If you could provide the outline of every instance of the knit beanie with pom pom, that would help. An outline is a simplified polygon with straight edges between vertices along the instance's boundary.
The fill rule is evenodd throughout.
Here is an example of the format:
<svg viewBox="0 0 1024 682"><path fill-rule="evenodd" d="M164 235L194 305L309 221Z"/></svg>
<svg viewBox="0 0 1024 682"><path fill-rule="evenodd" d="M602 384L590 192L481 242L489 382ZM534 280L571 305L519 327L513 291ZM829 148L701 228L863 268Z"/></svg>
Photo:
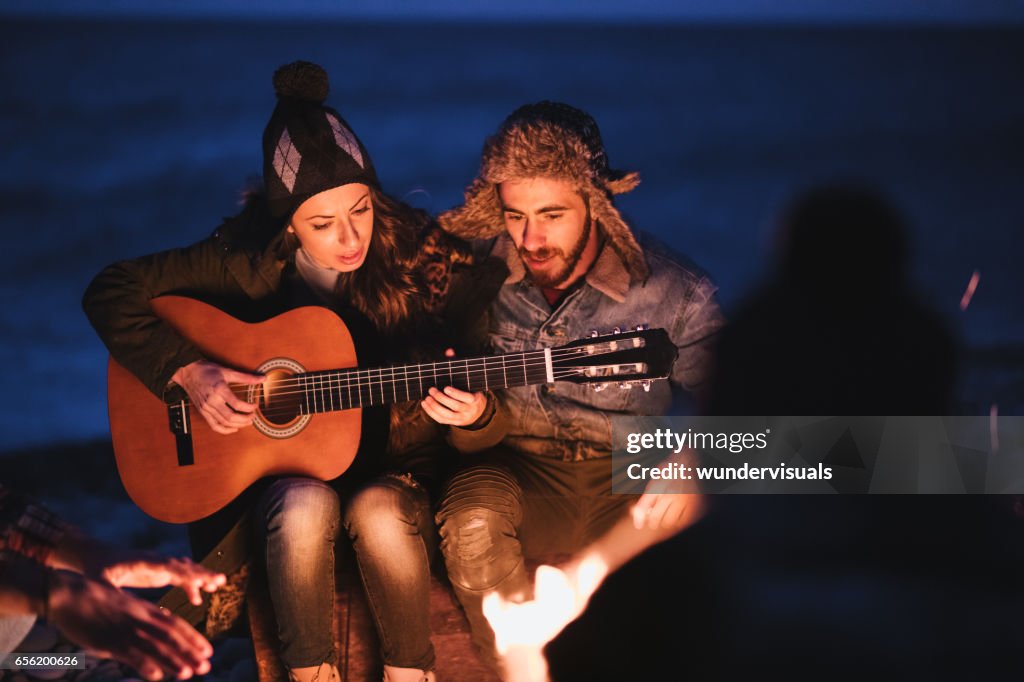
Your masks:
<svg viewBox="0 0 1024 682"><path fill-rule="evenodd" d="M298 61L280 67L274 74L273 81L278 101L263 135L263 180L270 212L276 217L289 218L303 201L316 194L345 184L360 183L380 187L369 153L336 110L324 105L329 89L328 75L323 68L313 63Z"/></svg>

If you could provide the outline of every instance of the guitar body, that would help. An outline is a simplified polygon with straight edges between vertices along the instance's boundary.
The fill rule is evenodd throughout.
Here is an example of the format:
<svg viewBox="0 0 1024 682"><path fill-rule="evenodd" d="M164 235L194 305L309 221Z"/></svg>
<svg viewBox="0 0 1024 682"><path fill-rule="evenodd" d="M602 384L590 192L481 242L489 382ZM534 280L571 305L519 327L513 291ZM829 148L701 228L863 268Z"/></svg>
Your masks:
<svg viewBox="0 0 1024 682"><path fill-rule="evenodd" d="M130 497L146 513L162 521L182 523L204 518L224 507L255 481L265 476L288 474L331 480L345 472L353 462L360 442L361 410L357 408L300 416L261 409L257 415L258 426L246 427L228 436L214 432L194 406L188 405L186 444L191 447L191 458L182 458L182 437L170 430L168 402L154 396L137 378L111 358L108 370L108 397L111 434L120 477ZM243 371L268 373L269 382L240 395L254 402L262 393L266 406L288 402L287 380L292 374L357 366L357 357L352 337L342 321L327 309L315 307L298 308L261 323L244 323L205 303L184 297L166 296L150 301L155 313L195 345L213 362ZM274 385L282 382L275 396Z"/></svg>

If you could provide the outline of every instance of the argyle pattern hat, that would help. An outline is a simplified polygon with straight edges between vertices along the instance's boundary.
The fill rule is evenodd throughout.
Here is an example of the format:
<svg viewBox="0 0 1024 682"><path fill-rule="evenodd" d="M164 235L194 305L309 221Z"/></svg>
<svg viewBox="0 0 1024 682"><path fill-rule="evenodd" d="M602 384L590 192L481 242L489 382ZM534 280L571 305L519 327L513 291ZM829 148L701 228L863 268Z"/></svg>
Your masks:
<svg viewBox="0 0 1024 682"><path fill-rule="evenodd" d="M380 187L370 156L351 128L336 110L324 105L329 89L328 75L323 68L310 62L298 61L280 67L274 74L273 83L278 101L263 134L263 178L269 209L276 217L289 217L307 199L316 194L345 184L360 183Z"/></svg>

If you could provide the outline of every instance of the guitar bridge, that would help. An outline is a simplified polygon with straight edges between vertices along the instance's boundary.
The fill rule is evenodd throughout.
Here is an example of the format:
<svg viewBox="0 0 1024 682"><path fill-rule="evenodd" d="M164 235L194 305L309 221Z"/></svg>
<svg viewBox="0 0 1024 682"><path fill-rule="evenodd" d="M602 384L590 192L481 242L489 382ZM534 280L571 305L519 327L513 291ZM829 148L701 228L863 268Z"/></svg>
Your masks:
<svg viewBox="0 0 1024 682"><path fill-rule="evenodd" d="M194 452L191 434L191 421L187 401L184 398L168 405L169 430L175 435L178 464L180 466L188 466L194 464Z"/></svg>
<svg viewBox="0 0 1024 682"><path fill-rule="evenodd" d="M181 400L168 406L169 427L171 432L177 435L189 435L191 428L189 413L185 400Z"/></svg>

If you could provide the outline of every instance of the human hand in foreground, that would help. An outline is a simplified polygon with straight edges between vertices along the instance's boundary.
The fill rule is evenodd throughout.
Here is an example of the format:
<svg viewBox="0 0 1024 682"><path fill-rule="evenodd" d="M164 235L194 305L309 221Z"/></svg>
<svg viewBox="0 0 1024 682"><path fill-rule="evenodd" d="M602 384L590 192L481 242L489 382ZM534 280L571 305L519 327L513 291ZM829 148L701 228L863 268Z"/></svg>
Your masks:
<svg viewBox="0 0 1024 682"><path fill-rule="evenodd" d="M131 666L147 679L156 681L165 675L185 679L208 672L213 648L206 639L180 618L162 611L152 604L104 583L70 571L54 570L50 574L46 613L48 621L63 632L70 640L104 657L111 658Z"/></svg>
<svg viewBox="0 0 1024 682"><path fill-rule="evenodd" d="M227 582L224 574L211 571L187 558L164 558L151 553L123 550L115 550L92 564L88 573L93 578L103 580L116 587L157 588L171 585L182 588L193 605L202 604L202 591L213 593Z"/></svg>
<svg viewBox="0 0 1024 682"><path fill-rule="evenodd" d="M430 417L439 423L456 426L469 426L480 418L487 406L487 398L482 392L470 393L448 386L442 391L433 387L429 389L428 396L421 401L421 405ZM445 356L450 358L455 356L454 350L450 348L445 351Z"/></svg>
<svg viewBox="0 0 1024 682"><path fill-rule="evenodd" d="M245 401L234 394L230 387L230 383L250 385L258 384L265 380L265 376L236 371L206 360L198 360L178 369L171 379L184 389L193 403L213 430L218 433L225 434L235 433L238 429L251 424L257 405Z"/></svg>
<svg viewBox="0 0 1024 682"><path fill-rule="evenodd" d="M634 527L638 530L644 529L675 532L692 524L704 514L705 500L703 495L696 493L670 492L666 490L666 481L649 481L645 491L631 509L631 515Z"/></svg>

